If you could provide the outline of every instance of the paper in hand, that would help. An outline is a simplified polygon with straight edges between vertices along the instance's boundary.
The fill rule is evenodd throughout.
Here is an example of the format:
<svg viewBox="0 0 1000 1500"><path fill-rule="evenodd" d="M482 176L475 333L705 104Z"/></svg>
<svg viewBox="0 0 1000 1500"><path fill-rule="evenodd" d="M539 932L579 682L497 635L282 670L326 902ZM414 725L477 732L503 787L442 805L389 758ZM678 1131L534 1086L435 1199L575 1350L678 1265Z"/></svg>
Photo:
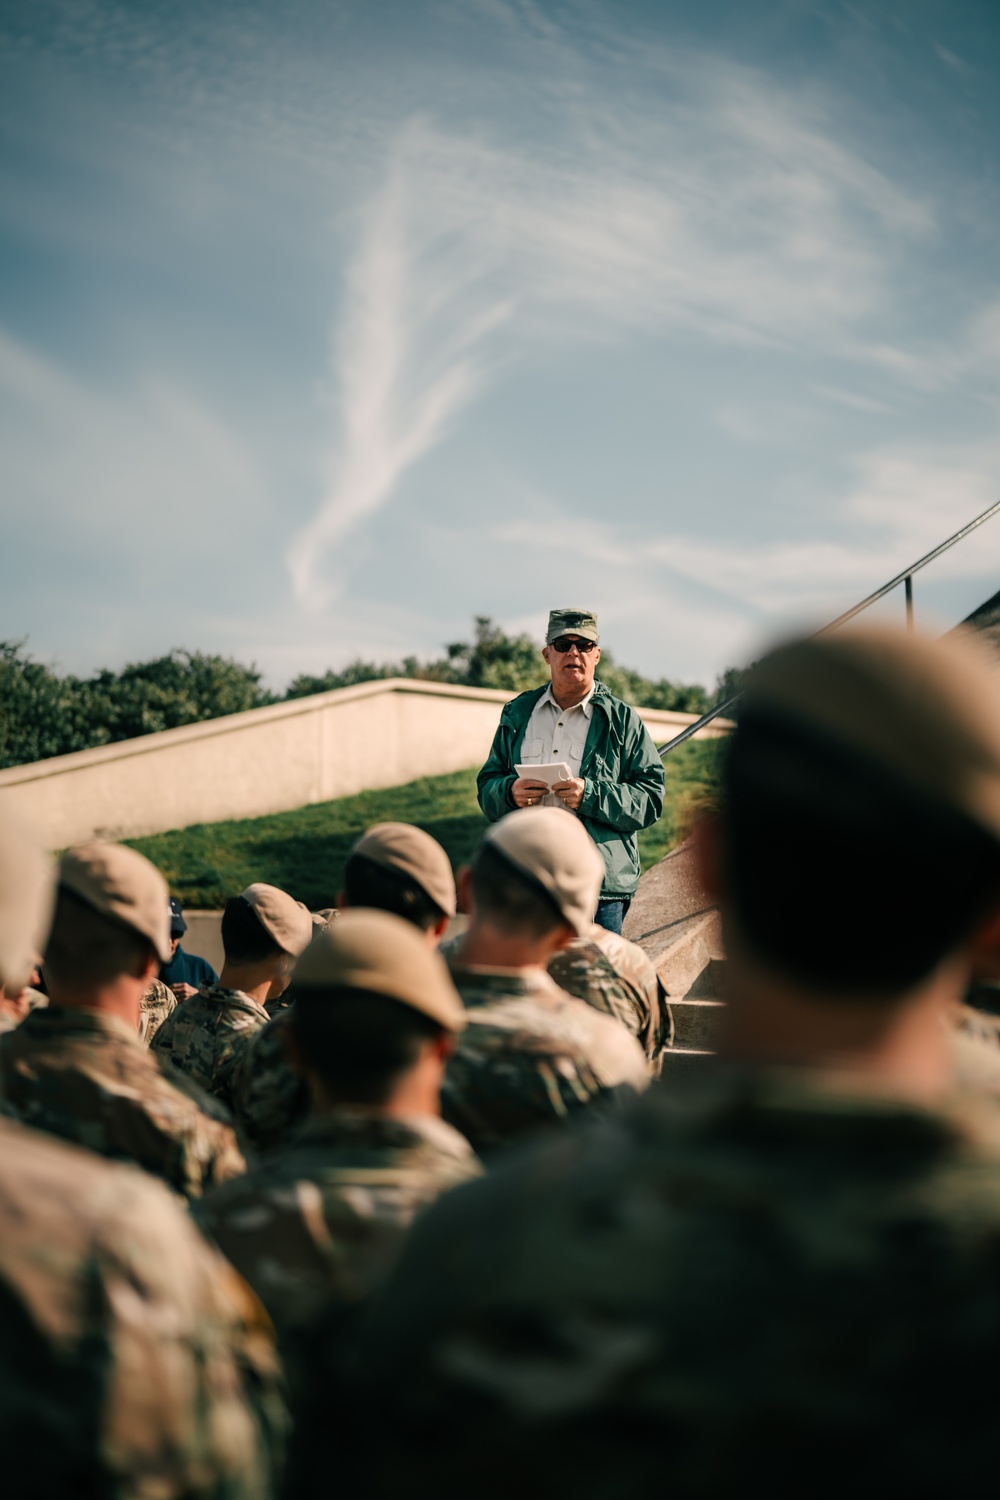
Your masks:
<svg viewBox="0 0 1000 1500"><path fill-rule="evenodd" d="M517 764L515 768L519 778L541 781L550 787L555 783L571 779L573 774L568 764L560 762L540 765ZM540 798L536 806L564 806L560 798L551 791Z"/></svg>

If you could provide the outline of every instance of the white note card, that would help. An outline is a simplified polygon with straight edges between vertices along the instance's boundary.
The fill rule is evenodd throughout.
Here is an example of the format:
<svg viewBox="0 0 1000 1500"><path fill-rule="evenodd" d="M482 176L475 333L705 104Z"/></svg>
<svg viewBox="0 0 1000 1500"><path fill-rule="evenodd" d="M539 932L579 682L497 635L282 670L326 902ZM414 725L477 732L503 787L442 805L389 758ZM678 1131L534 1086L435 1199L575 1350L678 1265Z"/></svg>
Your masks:
<svg viewBox="0 0 1000 1500"><path fill-rule="evenodd" d="M568 764L561 762L538 765L517 764L515 768L519 777L543 782L550 787L555 783L571 779L572 771ZM550 792L542 796L537 806L562 806L561 801L554 793Z"/></svg>

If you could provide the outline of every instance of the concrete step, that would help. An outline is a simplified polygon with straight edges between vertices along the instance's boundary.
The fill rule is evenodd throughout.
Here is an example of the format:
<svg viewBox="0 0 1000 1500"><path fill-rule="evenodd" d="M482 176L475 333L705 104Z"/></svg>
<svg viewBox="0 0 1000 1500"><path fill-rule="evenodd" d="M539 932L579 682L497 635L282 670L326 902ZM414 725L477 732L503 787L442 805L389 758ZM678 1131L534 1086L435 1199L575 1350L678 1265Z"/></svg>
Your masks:
<svg viewBox="0 0 1000 1500"><path fill-rule="evenodd" d="M686 997L682 999L671 999L670 1006L674 1024L673 1049L714 1050L717 1045L718 1033L724 1002L714 999L693 999Z"/></svg>
<svg viewBox="0 0 1000 1500"><path fill-rule="evenodd" d="M686 1048L669 1048L661 1054L658 1077L673 1079L703 1067L714 1055L711 1051Z"/></svg>

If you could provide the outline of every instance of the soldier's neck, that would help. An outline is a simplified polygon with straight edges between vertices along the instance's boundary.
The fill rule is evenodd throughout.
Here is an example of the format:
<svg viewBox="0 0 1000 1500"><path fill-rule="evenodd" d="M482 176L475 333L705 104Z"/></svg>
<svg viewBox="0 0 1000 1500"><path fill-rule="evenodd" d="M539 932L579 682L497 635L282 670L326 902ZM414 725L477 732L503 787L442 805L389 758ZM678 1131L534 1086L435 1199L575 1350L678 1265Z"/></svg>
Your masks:
<svg viewBox="0 0 1000 1500"><path fill-rule="evenodd" d="M968 964L952 958L917 988L890 1001L854 995L816 995L731 958L727 981L728 1003L723 1014L720 1052L734 1060L752 1065L797 1067L840 1076L865 1088L929 1104L949 1093L954 1081L945 1020L964 990Z"/></svg>
<svg viewBox="0 0 1000 1500"><path fill-rule="evenodd" d="M433 1051L425 1046L416 1065L397 1081L389 1098L377 1105L358 1101L333 1093L323 1085L322 1080L312 1075L309 1080L315 1108L319 1113L347 1108L353 1113L364 1113L376 1118L440 1117L440 1093L443 1076L443 1064Z"/></svg>
<svg viewBox="0 0 1000 1500"><path fill-rule="evenodd" d="M221 987L242 992L262 1006L269 996L274 976L269 972L262 975L259 966L242 966L224 962L219 981Z"/></svg>
<svg viewBox="0 0 1000 1500"><path fill-rule="evenodd" d="M141 1010L141 998L148 981L129 975L122 975L111 983L97 986L78 986L60 985L52 979L49 983L50 1003L52 1007L70 1010L87 1010L118 1017L134 1030L138 1030Z"/></svg>
<svg viewBox="0 0 1000 1500"><path fill-rule="evenodd" d="M550 960L561 945L558 935L548 934L541 939L520 933L510 933L495 926L487 919L473 915L468 929L462 938L455 955L456 964L461 967L520 968L546 968Z"/></svg>

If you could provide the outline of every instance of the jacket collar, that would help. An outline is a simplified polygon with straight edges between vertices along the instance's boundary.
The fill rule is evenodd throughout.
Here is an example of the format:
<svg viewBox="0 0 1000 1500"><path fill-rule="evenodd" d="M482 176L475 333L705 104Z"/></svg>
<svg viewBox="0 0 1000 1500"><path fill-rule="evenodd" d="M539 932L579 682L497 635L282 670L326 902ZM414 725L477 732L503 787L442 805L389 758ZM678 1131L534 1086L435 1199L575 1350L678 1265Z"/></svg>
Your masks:
<svg viewBox="0 0 1000 1500"><path fill-rule="evenodd" d="M34 1009L21 1024L27 1034L42 1037L48 1035L104 1035L134 1043L141 1052L146 1050L139 1037L120 1017L92 1009L62 1008L51 1005Z"/></svg>

